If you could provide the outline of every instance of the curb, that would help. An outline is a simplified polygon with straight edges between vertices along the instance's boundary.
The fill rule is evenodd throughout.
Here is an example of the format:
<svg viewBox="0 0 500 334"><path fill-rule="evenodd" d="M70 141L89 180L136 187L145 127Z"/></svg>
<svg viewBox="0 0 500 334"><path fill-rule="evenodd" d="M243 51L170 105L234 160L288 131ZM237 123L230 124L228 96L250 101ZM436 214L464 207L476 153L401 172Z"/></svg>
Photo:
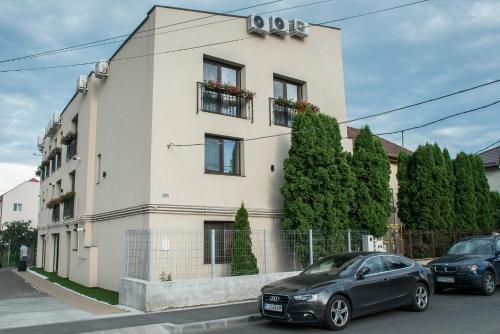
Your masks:
<svg viewBox="0 0 500 334"><path fill-rule="evenodd" d="M181 333L189 333L204 330L208 330L219 329L231 326L237 324L245 323L250 322L262 320L261 314L251 314L253 315L240 316L228 318L205 321L185 324L175 325L170 328L174 334Z"/></svg>

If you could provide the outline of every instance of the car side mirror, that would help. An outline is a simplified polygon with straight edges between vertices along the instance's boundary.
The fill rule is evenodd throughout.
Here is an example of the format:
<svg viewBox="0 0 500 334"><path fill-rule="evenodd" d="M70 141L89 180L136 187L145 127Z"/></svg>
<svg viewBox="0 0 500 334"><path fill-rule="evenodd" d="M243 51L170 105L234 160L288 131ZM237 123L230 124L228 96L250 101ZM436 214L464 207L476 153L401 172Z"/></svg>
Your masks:
<svg viewBox="0 0 500 334"><path fill-rule="evenodd" d="M363 276L365 276L370 272L370 268L368 267L362 267L357 273L356 275L358 279L361 279L365 277Z"/></svg>

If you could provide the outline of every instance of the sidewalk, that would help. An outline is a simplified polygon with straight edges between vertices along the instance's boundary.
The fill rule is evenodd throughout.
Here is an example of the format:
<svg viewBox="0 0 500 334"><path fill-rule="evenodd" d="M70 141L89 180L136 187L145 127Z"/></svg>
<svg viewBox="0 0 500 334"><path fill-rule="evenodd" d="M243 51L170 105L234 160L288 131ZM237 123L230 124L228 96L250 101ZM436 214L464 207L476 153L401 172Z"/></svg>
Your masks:
<svg viewBox="0 0 500 334"><path fill-rule="evenodd" d="M8 333L13 334L20 333L24 334L33 333L50 334L54 333L63 334L86 333L103 333L110 334L133 333L186 333L211 328L222 328L237 323L259 320L260 316L257 314L257 307L256 302L246 303L189 309L185 310L174 311L105 318L96 319L27 327L9 329ZM0 329L0 333L5 332Z"/></svg>
<svg viewBox="0 0 500 334"><path fill-rule="evenodd" d="M36 275L27 271L25 272L19 272L16 270L12 270L15 273L37 289L65 303L97 316L110 315L128 312L126 310L91 299L70 291Z"/></svg>

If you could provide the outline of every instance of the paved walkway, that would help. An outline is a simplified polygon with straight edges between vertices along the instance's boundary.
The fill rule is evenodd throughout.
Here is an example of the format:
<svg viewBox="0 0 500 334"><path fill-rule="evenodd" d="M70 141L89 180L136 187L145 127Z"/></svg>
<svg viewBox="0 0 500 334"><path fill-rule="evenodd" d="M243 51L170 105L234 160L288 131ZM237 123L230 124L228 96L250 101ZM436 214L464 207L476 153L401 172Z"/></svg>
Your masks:
<svg viewBox="0 0 500 334"><path fill-rule="evenodd" d="M0 269L0 329L23 326L27 326L65 321L71 321L95 318L92 314L86 312L51 297L27 284L24 280L9 269Z"/></svg>
<svg viewBox="0 0 500 334"><path fill-rule="evenodd" d="M122 313L126 312L125 310L87 298L78 294L72 292L36 275L29 272L21 272L13 271L30 284L39 290L57 299L58 300L94 315L98 316Z"/></svg>

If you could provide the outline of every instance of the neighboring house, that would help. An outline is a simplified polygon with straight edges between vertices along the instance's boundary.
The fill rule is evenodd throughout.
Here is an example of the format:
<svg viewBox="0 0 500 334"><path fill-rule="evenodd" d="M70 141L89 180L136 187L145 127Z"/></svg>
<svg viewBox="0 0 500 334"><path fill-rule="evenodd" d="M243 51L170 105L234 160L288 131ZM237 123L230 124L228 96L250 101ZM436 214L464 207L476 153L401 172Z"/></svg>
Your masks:
<svg viewBox="0 0 500 334"><path fill-rule="evenodd" d="M313 103L340 122L346 121L340 29L311 24L308 37L267 35L261 36L247 32L247 17L158 6L154 6L140 25L118 49L109 62L109 77L95 71L79 80L79 88L60 115L54 115L38 144L43 154L39 236L37 266L82 284L116 290L125 268L125 230L159 229L202 233L202 239L183 246L202 250L204 246L203 232L213 228L231 228L237 208L243 203L248 208L252 230L278 230L282 200L280 189L283 182L282 167L290 146L290 137L281 135L288 132L293 108L278 105L274 98L302 99ZM204 27L163 34L141 34L140 30L151 31L170 24L203 19L200 23L215 23ZM219 80L256 93L257 95L224 93L204 84L208 80ZM198 48L189 47L240 39L244 40ZM261 140L243 142L239 139L279 135ZM342 138L347 135L347 126L341 125ZM344 140L344 147L350 151L351 141ZM101 70L105 70L108 62L100 62Z"/></svg>
<svg viewBox="0 0 500 334"><path fill-rule="evenodd" d="M390 164L391 171L390 180L390 186L392 194L392 203L393 211L389 219L389 226L395 229L400 229L401 223L397 213L397 195L398 191L397 168L397 160L398 154L403 151L411 155L411 151L381 137L377 136L378 140L380 141L389 160ZM348 127L348 137L354 141L358 134L360 129Z"/></svg>
<svg viewBox="0 0 500 334"><path fill-rule="evenodd" d="M479 154L484 163L485 173L488 180L490 186L490 190L495 191L500 191L500 146L490 149Z"/></svg>
<svg viewBox="0 0 500 334"><path fill-rule="evenodd" d="M39 200L38 198L40 190L40 184L38 180L34 178L22 183L0 196L0 229L2 229L4 224L8 222L19 221L31 221L31 225L36 228L38 223Z"/></svg>

